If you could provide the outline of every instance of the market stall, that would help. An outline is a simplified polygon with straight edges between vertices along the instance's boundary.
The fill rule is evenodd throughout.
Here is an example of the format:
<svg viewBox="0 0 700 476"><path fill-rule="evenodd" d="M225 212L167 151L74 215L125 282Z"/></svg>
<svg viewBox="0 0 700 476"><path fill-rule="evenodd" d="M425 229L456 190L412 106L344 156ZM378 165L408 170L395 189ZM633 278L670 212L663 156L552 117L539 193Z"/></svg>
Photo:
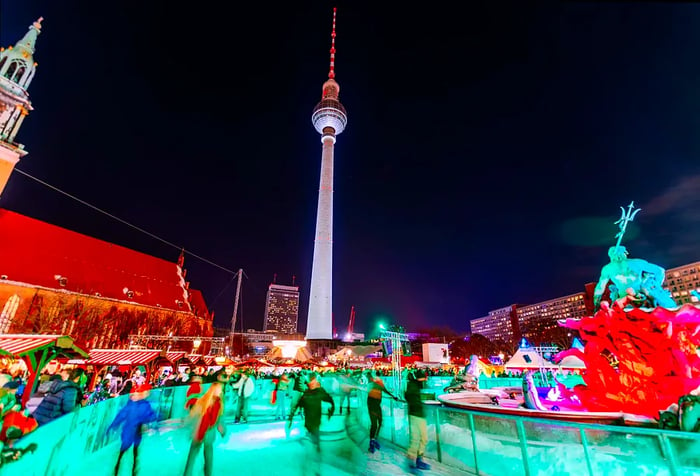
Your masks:
<svg viewBox="0 0 700 476"><path fill-rule="evenodd" d="M22 398L22 404L26 405L37 384L37 379L44 367L52 360L60 357L71 359L88 357L88 353L76 345L70 336L56 335L12 334L0 334L0 349L13 357L22 360L25 364L29 373L29 377Z"/></svg>

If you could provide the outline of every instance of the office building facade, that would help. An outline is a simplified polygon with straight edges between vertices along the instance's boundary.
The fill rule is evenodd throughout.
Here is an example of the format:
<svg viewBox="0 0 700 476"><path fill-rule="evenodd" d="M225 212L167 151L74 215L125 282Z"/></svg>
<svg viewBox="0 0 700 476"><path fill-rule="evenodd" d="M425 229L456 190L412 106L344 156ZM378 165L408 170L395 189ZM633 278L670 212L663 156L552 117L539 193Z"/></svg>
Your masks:
<svg viewBox="0 0 700 476"><path fill-rule="evenodd" d="M579 319L592 314L593 309L591 297L585 292L581 292L534 304L517 307L517 322L523 337L529 341L538 336L540 336L550 330L560 327L558 321L569 319Z"/></svg>
<svg viewBox="0 0 700 476"><path fill-rule="evenodd" d="M280 335L289 335L297 333L298 316L299 306L299 287L274 284L270 284L267 294L266 301L263 332L274 332Z"/></svg>
<svg viewBox="0 0 700 476"><path fill-rule="evenodd" d="M677 304L689 304L700 305L700 298L691 294L691 290L700 293L700 261L674 268L671 268L666 271L666 276L663 287L669 291Z"/></svg>
<svg viewBox="0 0 700 476"><path fill-rule="evenodd" d="M471 320L471 334L480 334L488 338L493 341L500 340L507 342L519 341L520 335L517 319L517 313L518 305L515 304L495 310L489 311L488 315L484 317Z"/></svg>

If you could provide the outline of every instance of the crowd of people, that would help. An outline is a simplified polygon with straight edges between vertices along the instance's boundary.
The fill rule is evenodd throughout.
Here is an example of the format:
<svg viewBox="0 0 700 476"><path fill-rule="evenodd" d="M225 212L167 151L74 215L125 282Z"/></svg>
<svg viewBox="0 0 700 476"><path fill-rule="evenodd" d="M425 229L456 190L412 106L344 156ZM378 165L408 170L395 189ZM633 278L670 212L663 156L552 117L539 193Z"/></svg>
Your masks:
<svg viewBox="0 0 700 476"><path fill-rule="evenodd" d="M0 409L2 413L2 429L0 439L8 453L7 462L16 459L35 448L19 448L14 445L16 440L39 427L80 408L123 395L129 395L127 400L107 429L108 434L119 432L121 443L116 461L115 474L119 472L123 457L130 449L133 453L133 467L131 471L135 475L143 429L158 420L158 410L148 396L154 388L187 386L186 408L188 412L184 422L191 430L192 441L184 471L185 476L192 474L195 461L201 452L204 457L204 475L212 475L213 445L217 434L226 435L223 415L232 416L234 424L246 424L249 419L249 405L252 399L269 398L269 418L292 423L297 414L302 416L308 439L320 451L320 426L324 413L329 419L335 414L351 414L351 398L365 395L370 418L368 451L373 453L380 449L378 437L382 422L382 395L398 400L403 398L407 401L412 438L408 453L413 469L425 469L429 467L422 459L427 438L419 388L429 375L429 370L406 369L408 380L405 394L387 389L382 378L390 374L382 369L360 370L341 369L332 371L293 370L275 374L260 372L252 368L238 368L230 365L219 369L187 368L175 372L169 369L152 374L139 367L125 373L116 365L95 377L79 367L65 367L52 374L43 372L25 407L21 404L24 393L28 391L22 374L0 373Z"/></svg>

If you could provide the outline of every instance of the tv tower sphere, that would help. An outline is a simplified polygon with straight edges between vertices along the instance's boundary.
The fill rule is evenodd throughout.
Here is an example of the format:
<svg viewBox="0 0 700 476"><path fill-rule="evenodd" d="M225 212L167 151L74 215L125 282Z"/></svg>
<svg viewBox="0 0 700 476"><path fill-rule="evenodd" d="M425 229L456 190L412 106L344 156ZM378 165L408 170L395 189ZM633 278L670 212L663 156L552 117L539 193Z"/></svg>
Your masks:
<svg viewBox="0 0 700 476"><path fill-rule="evenodd" d="M312 122L316 130L324 136L329 135L333 136L342 133L347 123L347 115L345 109L338 99L339 89L338 83L332 78L326 81L323 86L323 94L322 99L314 109L312 116ZM329 127L333 131L328 131Z"/></svg>

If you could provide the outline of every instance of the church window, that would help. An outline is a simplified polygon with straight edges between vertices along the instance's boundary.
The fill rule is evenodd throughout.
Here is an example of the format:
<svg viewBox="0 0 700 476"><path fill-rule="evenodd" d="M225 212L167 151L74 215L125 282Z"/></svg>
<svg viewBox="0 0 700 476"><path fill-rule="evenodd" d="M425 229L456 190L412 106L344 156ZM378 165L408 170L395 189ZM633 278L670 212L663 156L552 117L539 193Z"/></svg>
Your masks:
<svg viewBox="0 0 700 476"><path fill-rule="evenodd" d="M21 65L17 70L12 80L18 84L21 82L25 74L26 69L24 65Z"/></svg>
<svg viewBox="0 0 700 476"><path fill-rule="evenodd" d="M18 84L23 77L26 70L26 66L24 62L19 60L13 60L9 65L7 69L4 74L6 78Z"/></svg>
<svg viewBox="0 0 700 476"><path fill-rule="evenodd" d="M12 295L7 301L0 315L0 333L7 333L13 320L18 307L20 302L20 297L17 295Z"/></svg>
<svg viewBox="0 0 700 476"><path fill-rule="evenodd" d="M61 302L59 301L54 301L51 305L48 311L48 316L52 321L58 317L60 313L61 309Z"/></svg>

